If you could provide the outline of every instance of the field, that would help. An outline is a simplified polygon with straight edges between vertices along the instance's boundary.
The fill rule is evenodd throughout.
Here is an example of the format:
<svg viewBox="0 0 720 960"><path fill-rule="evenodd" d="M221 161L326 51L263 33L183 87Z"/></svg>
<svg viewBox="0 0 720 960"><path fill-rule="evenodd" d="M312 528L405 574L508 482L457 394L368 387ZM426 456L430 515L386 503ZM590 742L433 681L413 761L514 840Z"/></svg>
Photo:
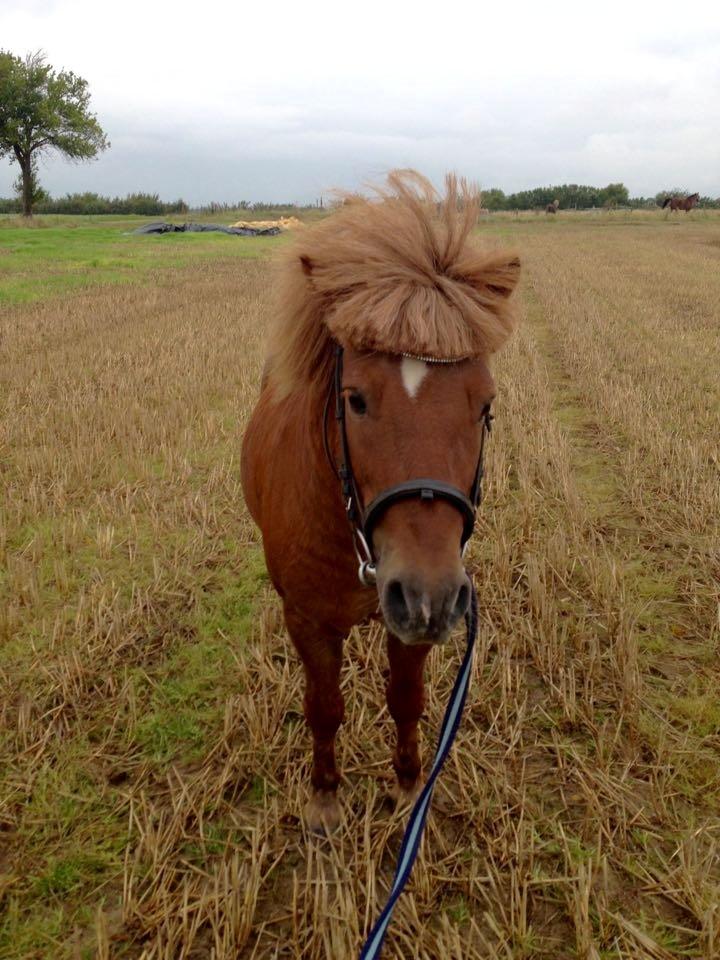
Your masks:
<svg viewBox="0 0 720 960"><path fill-rule="evenodd" d="M239 443L258 390L271 281L271 241L220 236L124 237L125 223L78 220L29 228L0 224L0 958L79 958L353 958L390 884L403 821L383 800L391 781L382 635L378 625L352 633L343 677L348 717L338 736L345 824L331 840L307 836L298 817L307 791L309 744L302 719L301 673L264 570L259 538L244 508L239 482ZM720 217L699 212L670 218L659 213L489 217L479 230L518 247L524 264L522 327L494 366L499 389L485 501L470 560L480 596L481 629L471 691L456 745L439 783L421 854L386 941L387 958L478 960L720 957L720 318ZM430 754L464 640L432 654L423 741Z"/></svg>
<svg viewBox="0 0 720 960"><path fill-rule="evenodd" d="M272 237L252 238L252 243L227 244L224 234L170 234L163 236L161 244L154 242L157 238L134 237L131 232L141 224L159 220L181 223L191 217L173 216L166 217L52 216L36 218L32 229L23 225L21 218L0 216L0 305L33 301L51 296L83 291L94 286L153 282L158 271L190 266L204 260L266 257L274 245ZM191 218L196 221L218 222L208 215Z"/></svg>

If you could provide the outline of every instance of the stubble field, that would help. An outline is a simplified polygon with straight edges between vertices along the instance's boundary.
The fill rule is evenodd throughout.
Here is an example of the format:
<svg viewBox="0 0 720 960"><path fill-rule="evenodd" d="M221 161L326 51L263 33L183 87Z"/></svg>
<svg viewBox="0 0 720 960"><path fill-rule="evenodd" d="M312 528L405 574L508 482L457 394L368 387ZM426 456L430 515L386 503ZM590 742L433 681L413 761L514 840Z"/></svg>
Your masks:
<svg viewBox="0 0 720 960"><path fill-rule="evenodd" d="M239 486L239 451L244 425L257 395L272 272L248 240L226 237L181 262L154 257L162 238L139 238L147 267L125 284L96 283L71 293L44 288L40 253L21 281L34 294L0 306L0 958L30 958L352 958L379 908L391 879L404 818L389 809L391 723L384 705L384 639L377 623L349 638L343 687L348 716L338 738L345 823L331 840L306 836L299 818L308 784L309 740L302 720L301 671L283 625ZM524 265L522 327L495 365L498 395L485 502L470 556L480 601L481 629L471 691L456 745L437 788L421 856L388 935L385 957L478 960L720 957L720 218L698 213L673 220L660 214L489 218L479 230L519 248ZM456 670L463 637L431 655L423 740L428 757ZM11 253L0 260L3 278L11 272Z"/></svg>

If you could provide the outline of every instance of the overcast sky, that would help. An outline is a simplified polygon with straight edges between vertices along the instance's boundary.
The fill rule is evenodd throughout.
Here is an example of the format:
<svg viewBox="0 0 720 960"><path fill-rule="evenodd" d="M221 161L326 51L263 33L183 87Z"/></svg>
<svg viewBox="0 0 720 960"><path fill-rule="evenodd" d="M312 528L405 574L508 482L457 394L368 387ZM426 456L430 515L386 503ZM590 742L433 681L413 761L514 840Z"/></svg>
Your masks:
<svg viewBox="0 0 720 960"><path fill-rule="evenodd" d="M506 192L543 184L573 182L601 185L622 180L634 196L676 186L720 196L720 14L717 2L543 2L460 3L455 0L426 2L314 0L203 0L0 0L0 46L20 55L42 47L53 65L71 69L89 81L93 107L113 146L96 161L76 166L53 156L41 165L41 180L53 195L86 189L113 195L140 190L197 203L219 200L311 201L332 187L353 187L396 166L414 166L438 181L448 168ZM9 195L18 168L0 160L0 195Z"/></svg>

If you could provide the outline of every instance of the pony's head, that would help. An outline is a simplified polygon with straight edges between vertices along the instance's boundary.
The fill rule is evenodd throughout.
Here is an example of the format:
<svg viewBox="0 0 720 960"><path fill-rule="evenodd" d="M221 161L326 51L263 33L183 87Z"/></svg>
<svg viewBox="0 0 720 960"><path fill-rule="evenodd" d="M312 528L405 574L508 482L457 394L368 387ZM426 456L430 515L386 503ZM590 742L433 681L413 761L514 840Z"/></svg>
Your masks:
<svg viewBox="0 0 720 960"><path fill-rule="evenodd" d="M271 340L269 374L277 397L312 388L331 389L336 343L343 347L341 391L349 456L360 498L365 507L379 494L396 485L428 477L469 494L475 477L485 417L496 391L487 361L511 333L516 315L511 297L519 276L519 261L513 252L478 247L471 238L479 205L478 193L449 175L445 198L439 198L429 181L407 170L389 175L388 186L371 199L349 198L338 212L301 236L285 264L277 317ZM461 557L464 516L451 499L414 497L394 501L383 509L372 532L378 592L387 627L406 643L442 642L469 605L470 586Z"/></svg>

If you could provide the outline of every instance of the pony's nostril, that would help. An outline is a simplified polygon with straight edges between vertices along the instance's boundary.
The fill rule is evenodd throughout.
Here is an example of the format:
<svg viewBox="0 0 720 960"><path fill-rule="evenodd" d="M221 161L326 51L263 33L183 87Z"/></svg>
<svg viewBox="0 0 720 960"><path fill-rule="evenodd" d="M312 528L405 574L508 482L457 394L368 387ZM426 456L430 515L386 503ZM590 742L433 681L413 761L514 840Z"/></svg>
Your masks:
<svg viewBox="0 0 720 960"><path fill-rule="evenodd" d="M468 610L470 599L470 588L468 583L466 581L460 588L457 595L453 609L453 614L455 619L460 619Z"/></svg>
<svg viewBox="0 0 720 960"><path fill-rule="evenodd" d="M388 611L396 622L402 623L409 619L409 609L401 580L390 580L386 587L385 594L385 604Z"/></svg>
<svg viewBox="0 0 720 960"><path fill-rule="evenodd" d="M433 642L444 637L447 633L467 611L470 601L471 590L468 578L452 579L430 589L410 579L396 577L387 581L381 594L383 610L389 627L412 635L419 642Z"/></svg>

